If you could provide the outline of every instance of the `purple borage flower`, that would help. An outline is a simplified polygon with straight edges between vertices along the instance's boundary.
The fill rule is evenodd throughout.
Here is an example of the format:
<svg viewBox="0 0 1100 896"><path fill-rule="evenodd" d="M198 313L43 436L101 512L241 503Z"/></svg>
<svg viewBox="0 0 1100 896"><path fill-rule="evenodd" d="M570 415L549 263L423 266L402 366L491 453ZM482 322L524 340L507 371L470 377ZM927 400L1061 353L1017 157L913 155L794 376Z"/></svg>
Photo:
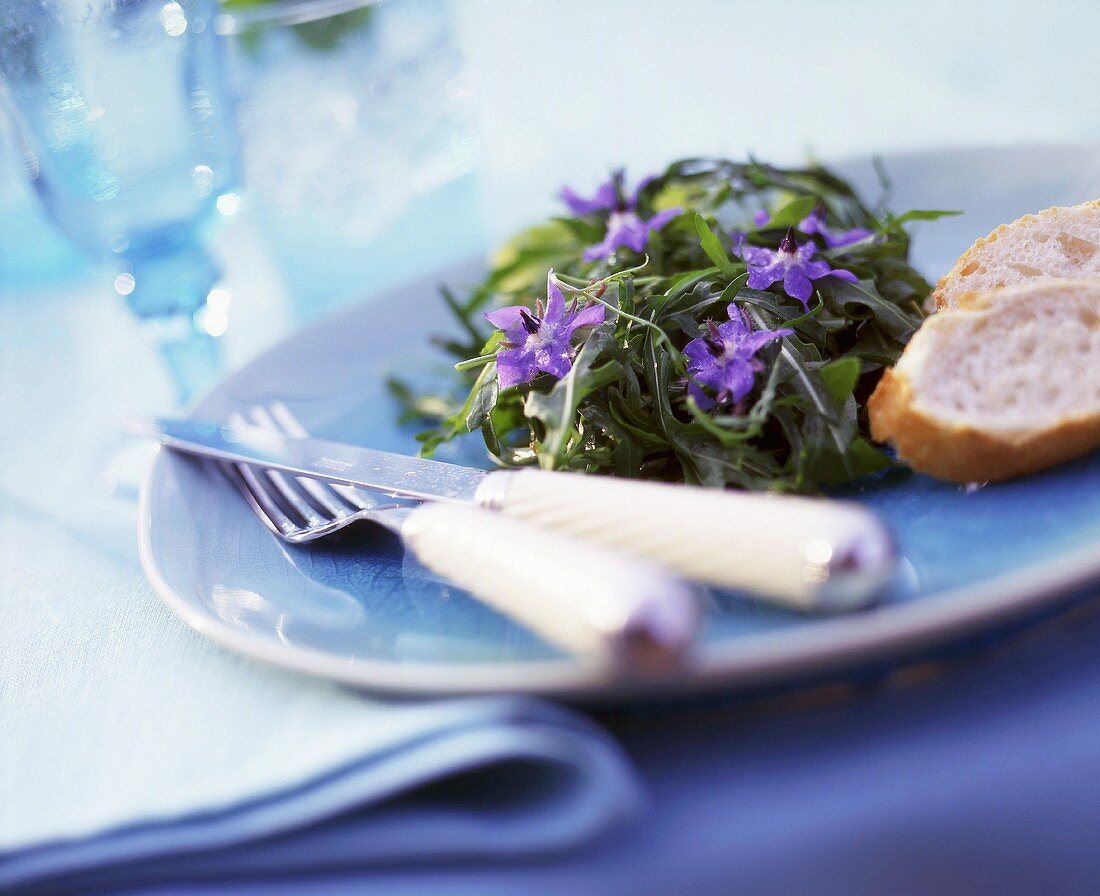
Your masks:
<svg viewBox="0 0 1100 896"><path fill-rule="evenodd" d="M573 361L572 337L579 328L596 326L604 321L604 305L596 304L578 310L576 299L568 309L552 269L547 276L547 298L545 306L539 300L533 313L526 306L512 306L484 313L490 323L505 333L504 348L497 353L496 360L499 386L503 389L530 381L541 371L560 379L570 371Z"/></svg>
<svg viewBox="0 0 1100 896"><path fill-rule="evenodd" d="M752 388L756 373L763 369L763 363L754 356L762 347L770 342L793 334L793 330L787 328L773 331L759 330L754 332L736 303L730 303L727 310L730 320L720 324L708 320L706 334L689 342L683 352L688 361L689 393L699 407L706 410L718 404L727 402L737 405ZM716 394L716 400L701 388L706 386Z"/></svg>
<svg viewBox="0 0 1100 896"><path fill-rule="evenodd" d="M811 241L799 247L794 237L794 229L789 227L777 250L751 246L742 243L740 252L748 268L748 287L763 290L781 281L786 294L800 301L805 310L809 310L808 300L813 290L812 281L831 276L851 282L858 282L858 278L848 270L831 268L826 260L812 260L818 248Z"/></svg>
<svg viewBox="0 0 1100 896"><path fill-rule="evenodd" d="M639 197L653 178L649 177L643 179L632 193L627 194L624 187L624 172L617 169L610 180L601 185L592 199L584 199L566 186L559 194L574 215L580 216L602 212L609 212L604 241L585 250L583 258L590 262L609 257L620 247L626 247L638 253L643 252L647 245L650 233L658 231L666 224L681 213L681 208L672 208L658 212L648 219L643 219L637 212Z"/></svg>
<svg viewBox="0 0 1100 896"><path fill-rule="evenodd" d="M827 248L838 248L850 245L871 236L873 231L862 228L855 228L834 234L826 225L827 210L823 203L818 203L806 217L799 222L797 229L808 235L818 235L823 239ZM753 222L756 229L763 229L770 223L771 215L767 210L760 210L753 214ZM734 231L731 235L735 243L748 235L743 231Z"/></svg>
<svg viewBox="0 0 1100 896"><path fill-rule="evenodd" d="M823 204L818 203L809 214L799 223L798 228L801 232L808 234L816 234L822 237L828 248L837 248L847 246L864 239L872 235L872 231L862 228L854 228L850 230L834 234L826 225L827 210Z"/></svg>

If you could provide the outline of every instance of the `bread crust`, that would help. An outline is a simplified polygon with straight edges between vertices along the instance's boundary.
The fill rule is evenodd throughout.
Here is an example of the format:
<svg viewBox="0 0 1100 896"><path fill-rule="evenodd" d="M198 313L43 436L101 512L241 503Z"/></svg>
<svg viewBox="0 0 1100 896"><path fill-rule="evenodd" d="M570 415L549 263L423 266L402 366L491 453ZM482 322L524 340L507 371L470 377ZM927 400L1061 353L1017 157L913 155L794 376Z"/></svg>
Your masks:
<svg viewBox="0 0 1100 896"><path fill-rule="evenodd" d="M915 409L908 377L890 368L884 374L868 403L872 437L879 442L892 442L900 458L915 470L942 479L959 483L998 481L1030 473L1079 457L1100 445L1100 415L1066 418L1055 426L1014 435L997 435L963 425L950 425L934 419Z"/></svg>
<svg viewBox="0 0 1100 896"><path fill-rule="evenodd" d="M946 308L947 302L944 294L948 284L959 276L960 272L975 259L976 255L986 246L1000 238L1006 231L1025 223L1038 222L1068 208L1085 210L1092 208L1100 209L1100 198L1073 206L1054 206L1035 213L1026 214L1009 223L1001 225L986 236L979 239L961 255L949 272L940 278L925 304L926 312L939 311Z"/></svg>

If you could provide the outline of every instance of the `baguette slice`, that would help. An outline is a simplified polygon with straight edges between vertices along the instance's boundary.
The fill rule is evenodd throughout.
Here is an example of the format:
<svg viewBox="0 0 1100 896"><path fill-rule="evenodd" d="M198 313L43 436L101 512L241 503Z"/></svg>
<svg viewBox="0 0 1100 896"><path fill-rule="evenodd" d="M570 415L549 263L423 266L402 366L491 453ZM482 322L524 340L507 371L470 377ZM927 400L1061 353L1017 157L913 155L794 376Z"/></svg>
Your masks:
<svg viewBox="0 0 1100 896"><path fill-rule="evenodd" d="M978 241L960 257L951 270L939 281L928 302L929 310L954 310L964 294L1045 279L1083 279L1100 277L1100 199L1070 207L1055 207L1022 217L997 229Z"/></svg>
<svg viewBox="0 0 1100 896"><path fill-rule="evenodd" d="M1004 479L1032 472L1084 454L1100 444L1100 280L1051 280L960 296L957 310L929 317L908 345L897 365L886 372L868 403L872 435L878 441L892 441L899 456L913 468L939 478L962 483Z"/></svg>

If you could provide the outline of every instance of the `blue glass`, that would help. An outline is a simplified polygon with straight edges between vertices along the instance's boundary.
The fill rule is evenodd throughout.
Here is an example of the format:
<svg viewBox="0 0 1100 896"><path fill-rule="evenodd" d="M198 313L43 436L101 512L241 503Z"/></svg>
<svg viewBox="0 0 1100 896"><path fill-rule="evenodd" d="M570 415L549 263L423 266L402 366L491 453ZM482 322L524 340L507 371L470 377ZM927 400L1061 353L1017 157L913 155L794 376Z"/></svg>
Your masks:
<svg viewBox="0 0 1100 896"><path fill-rule="evenodd" d="M88 273L88 256L62 235L49 218L22 171L21 155L7 117L0 113L0 304L9 301L18 302L25 296L46 286L54 286Z"/></svg>
<svg viewBox="0 0 1100 896"><path fill-rule="evenodd" d="M478 95L462 55L458 11L452 0L399 0L392 2L310 0L306 3L230 3L218 30L238 36L230 45L232 80L240 86L240 117L251 220L270 252L292 313L307 320L364 293L397 285L425 263L428 242L432 265L453 264L485 249L481 209Z"/></svg>
<svg viewBox="0 0 1100 896"><path fill-rule="evenodd" d="M201 331L202 312L220 273L204 249L204 237L221 197L233 189L239 177L238 146L222 45L215 31L216 4L210 0L0 0L0 69L28 175L53 219L70 239L95 255L118 258L120 270L114 287L138 316L151 322L150 331L163 348L184 398L216 371L216 346L210 333Z"/></svg>

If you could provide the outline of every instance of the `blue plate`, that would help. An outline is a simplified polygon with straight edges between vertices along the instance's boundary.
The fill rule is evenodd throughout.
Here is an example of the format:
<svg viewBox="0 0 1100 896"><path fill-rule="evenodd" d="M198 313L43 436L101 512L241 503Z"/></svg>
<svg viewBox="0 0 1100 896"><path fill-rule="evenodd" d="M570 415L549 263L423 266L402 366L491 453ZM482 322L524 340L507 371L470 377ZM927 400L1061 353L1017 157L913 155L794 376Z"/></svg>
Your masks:
<svg viewBox="0 0 1100 896"><path fill-rule="evenodd" d="M189 624L223 644L271 662L377 691L407 694L467 693L509 690L603 699L629 694L598 672L575 661L409 560L394 537L368 525L303 549L286 545L271 536L215 471L201 463L163 452L155 461L144 492L140 537L144 568L160 596ZM915 653L1027 613L1100 575L1100 454L1039 475L971 491L912 474L894 474L852 491L889 522L903 550L903 576L880 608L839 618L815 619L775 610L742 595L715 595L711 603L696 665L660 688L682 694L776 682ZM399 426L383 381L389 372L441 365L425 344L425 332L446 328L432 281L353 308L303 331L222 383L193 410L201 417L223 417L234 410L280 398L316 435L410 453L416 449L412 428ZM931 277L941 273L977 237L1025 212L1056 204L1077 203L1100 195L1100 150L1030 147L907 154L885 159L895 189L891 207L962 208L966 215L921 227L915 241L916 263ZM871 197L878 193L869 160L841 166ZM481 456L471 441L457 450L461 461ZM477 278L473 267L450 278L459 284Z"/></svg>

